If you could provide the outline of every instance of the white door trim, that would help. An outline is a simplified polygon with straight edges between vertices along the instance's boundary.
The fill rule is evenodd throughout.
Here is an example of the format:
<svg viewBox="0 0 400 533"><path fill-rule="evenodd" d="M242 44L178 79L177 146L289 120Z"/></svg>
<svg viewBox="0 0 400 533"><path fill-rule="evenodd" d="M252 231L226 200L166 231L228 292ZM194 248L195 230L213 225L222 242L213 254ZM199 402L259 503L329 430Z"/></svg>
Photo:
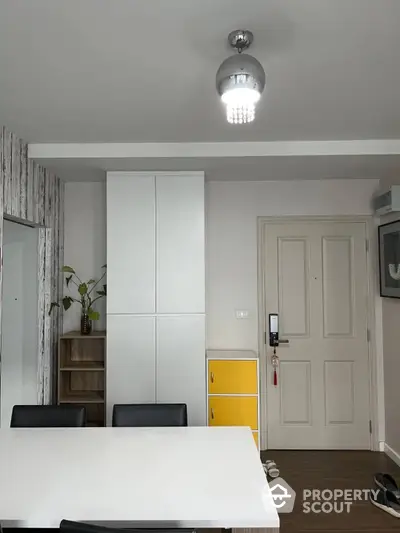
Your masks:
<svg viewBox="0 0 400 533"><path fill-rule="evenodd" d="M369 359L369 377L371 433L371 450L379 451L379 392L383 393L383 374L379 370L382 365L383 354L381 349L377 350L377 339L375 309L375 301L378 279L376 263L377 251L377 240L373 231L375 227L373 216L293 216L271 217L260 216L257 220L258 281L258 337L260 362L259 366L260 392L260 450L267 450L267 434L268 428L264 427L267 418L266 403L266 356L265 333L266 316L265 301L264 257L265 257L264 229L266 225L272 224L310 222L328 222L337 223L352 222L365 224L365 232L368 244L367 253L368 301L367 325L369 332L369 341L368 345Z"/></svg>

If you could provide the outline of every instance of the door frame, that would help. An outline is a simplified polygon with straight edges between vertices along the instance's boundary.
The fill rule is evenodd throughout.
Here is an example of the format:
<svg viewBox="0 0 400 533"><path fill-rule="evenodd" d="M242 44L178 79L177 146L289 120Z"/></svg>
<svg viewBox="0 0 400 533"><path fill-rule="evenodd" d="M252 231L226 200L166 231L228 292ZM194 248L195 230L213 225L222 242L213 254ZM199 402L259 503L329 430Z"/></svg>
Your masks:
<svg viewBox="0 0 400 533"><path fill-rule="evenodd" d="M370 449L376 451L380 450L379 433L379 393L383 388L383 374L377 370L382 362L378 360L375 302L378 278L376 263L377 251L377 240L373 230L375 228L373 216L350 216L346 215L330 216L306 216L278 216L274 217L262 216L257 217L257 236L258 270L257 281L258 287L258 338L260 366L259 372L260 402L260 428L259 433L261 450L266 450L268 442L267 405L268 398L266 368L267 347L265 340L267 317L265 297L265 258L267 253L264 239L266 226L274 224L291 223L316 223L320 222L343 223L361 223L365 225L367 260L367 298L368 302L367 317L367 326L369 333L368 348L369 386L369 409L371 424Z"/></svg>

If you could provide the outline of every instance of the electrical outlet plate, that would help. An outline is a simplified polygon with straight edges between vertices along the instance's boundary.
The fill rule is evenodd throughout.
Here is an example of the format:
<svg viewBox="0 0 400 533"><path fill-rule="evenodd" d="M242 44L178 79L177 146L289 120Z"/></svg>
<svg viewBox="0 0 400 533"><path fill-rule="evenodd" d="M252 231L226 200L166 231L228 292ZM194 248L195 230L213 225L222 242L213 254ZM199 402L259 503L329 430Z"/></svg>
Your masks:
<svg viewBox="0 0 400 533"><path fill-rule="evenodd" d="M236 310L235 312L237 320L238 319L248 319L249 317L249 311L247 310Z"/></svg>

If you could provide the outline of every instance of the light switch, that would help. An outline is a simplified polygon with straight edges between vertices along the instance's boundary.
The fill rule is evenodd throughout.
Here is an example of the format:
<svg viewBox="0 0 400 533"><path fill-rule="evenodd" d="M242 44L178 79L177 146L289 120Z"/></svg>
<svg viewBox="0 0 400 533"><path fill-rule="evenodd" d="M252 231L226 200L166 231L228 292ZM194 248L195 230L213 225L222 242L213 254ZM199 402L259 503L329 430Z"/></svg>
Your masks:
<svg viewBox="0 0 400 533"><path fill-rule="evenodd" d="M236 318L239 319L247 319L249 316L249 311L247 310L236 310Z"/></svg>

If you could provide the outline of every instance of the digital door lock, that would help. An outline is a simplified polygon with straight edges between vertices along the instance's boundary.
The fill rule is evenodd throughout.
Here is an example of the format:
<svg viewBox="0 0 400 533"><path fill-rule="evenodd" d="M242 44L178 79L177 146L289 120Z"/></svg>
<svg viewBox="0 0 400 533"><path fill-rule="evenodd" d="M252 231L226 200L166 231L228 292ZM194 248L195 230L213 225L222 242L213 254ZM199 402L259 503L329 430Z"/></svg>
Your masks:
<svg viewBox="0 0 400 533"><path fill-rule="evenodd" d="M278 314L274 313L270 313L272 314L269 314L269 344L271 347L275 347L280 346L278 345L282 343L286 344L290 342L288 340L284 340L279 338L279 318Z"/></svg>
<svg viewBox="0 0 400 533"><path fill-rule="evenodd" d="M277 354L277 347L282 343L286 344L290 341L286 340L279 339L279 316L275 313L270 313L269 316L269 344L273 349L273 353L271 357L271 363L273 371L272 375L273 377L273 386L276 387L278 386L278 376L279 358Z"/></svg>

